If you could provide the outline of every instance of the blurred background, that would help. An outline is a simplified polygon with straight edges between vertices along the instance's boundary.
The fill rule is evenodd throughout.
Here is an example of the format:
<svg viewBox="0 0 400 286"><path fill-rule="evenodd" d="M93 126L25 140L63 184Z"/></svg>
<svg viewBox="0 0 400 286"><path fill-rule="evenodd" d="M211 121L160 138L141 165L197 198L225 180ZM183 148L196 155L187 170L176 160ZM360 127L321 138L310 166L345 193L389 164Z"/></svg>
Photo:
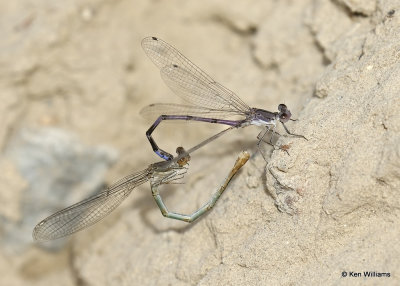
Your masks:
<svg viewBox="0 0 400 286"><path fill-rule="evenodd" d="M362 20L349 17L349 13L359 13L364 20L375 11L375 1L366 1L362 5L350 4L345 1L183 1L118 0L24 1L0 1L0 147L0 176L2 180L0 218L0 285L123 285L192 284L204 275L205 269L187 274L184 262L195 263L189 258L184 258L179 246L186 226L163 218L152 199L148 183L133 192L130 198L106 219L93 227L64 240L42 244L33 242L31 233L35 224L47 216L95 193L120 178L160 160L153 152L144 132L152 125L138 114L143 107L152 103L180 103L179 98L173 94L163 82L158 70L142 51L141 40L146 36L157 36L171 44L220 83L237 93L249 106L275 111L279 103L285 103L292 112L293 118L298 118L303 107L314 94L316 81L337 54L334 43L345 32ZM252 155L253 171L244 171L247 186L262 190L261 173L265 165L256 147L258 128L252 127L232 132L194 154L185 184L171 187L166 196L171 209L187 213L206 200L231 167L239 151L246 148ZM178 145L188 148L218 131L222 127L198 123L162 124L153 135L161 148L173 153ZM194 241L194 248L214 243L210 240ZM127 252L131 255L128 263L116 263ZM204 256L205 260L215 261L214 257Z"/></svg>

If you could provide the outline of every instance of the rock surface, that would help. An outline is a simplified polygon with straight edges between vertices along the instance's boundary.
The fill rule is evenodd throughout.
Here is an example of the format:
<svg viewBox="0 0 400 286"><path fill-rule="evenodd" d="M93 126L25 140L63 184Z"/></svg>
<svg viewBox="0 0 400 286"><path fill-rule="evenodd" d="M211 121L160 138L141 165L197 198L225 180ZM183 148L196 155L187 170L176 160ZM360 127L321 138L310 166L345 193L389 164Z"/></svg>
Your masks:
<svg viewBox="0 0 400 286"><path fill-rule="evenodd" d="M4 207L0 213L0 285L351 285L399 285L400 253L399 193L400 187L400 1L311 0L293 1L140 1L74 0L61 2L47 1L1 1L0 6L0 30L3 40L0 45L0 111L1 176L8 190L0 195ZM308 140L285 136L278 139L278 149L262 146L268 160L264 161L256 146L257 126L229 133L193 155L189 173L184 179L185 185L166 186L166 202L171 210L187 213L202 205L226 175L240 150L247 149L254 155L238 174L211 212L192 225L163 218L153 201L147 184L137 189L130 198L105 220L71 238L69 245L55 253L33 243L18 251L5 240L10 235L7 221L30 221L32 230L36 222L21 210L32 203L21 199L32 182L8 150L22 130L44 130L55 128L75 133L84 146L108 145L121 155L104 180L108 184L157 160L144 134L150 124L139 117L139 111L146 105L156 102L179 102L160 79L158 71L146 57L140 46L141 38L155 35L169 42L218 81L235 92L249 105L275 111L278 104L284 102L298 121L287 124L290 130L305 136ZM154 134L159 145L171 152L178 146L190 147L217 131L217 126L194 124L162 124ZM341 277L359 272L364 276L365 271L390 273L390 277ZM114 157L110 155L88 169L108 166Z"/></svg>

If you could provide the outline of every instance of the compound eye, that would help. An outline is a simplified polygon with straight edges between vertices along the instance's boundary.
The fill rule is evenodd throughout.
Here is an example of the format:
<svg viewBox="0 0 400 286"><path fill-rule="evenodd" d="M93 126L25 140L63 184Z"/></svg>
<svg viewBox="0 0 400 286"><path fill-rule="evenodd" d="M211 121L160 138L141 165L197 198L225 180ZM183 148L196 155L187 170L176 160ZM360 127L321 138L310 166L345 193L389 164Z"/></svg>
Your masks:
<svg viewBox="0 0 400 286"><path fill-rule="evenodd" d="M287 108L285 104L279 104L278 109L279 111L284 112L286 109L287 111Z"/></svg>

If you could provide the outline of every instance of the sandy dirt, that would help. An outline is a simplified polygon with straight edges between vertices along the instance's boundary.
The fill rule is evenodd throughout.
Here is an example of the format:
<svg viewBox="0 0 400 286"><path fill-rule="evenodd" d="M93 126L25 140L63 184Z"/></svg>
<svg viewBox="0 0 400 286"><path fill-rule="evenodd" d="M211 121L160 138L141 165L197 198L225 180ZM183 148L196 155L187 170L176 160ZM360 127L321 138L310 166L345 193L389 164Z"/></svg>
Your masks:
<svg viewBox="0 0 400 286"><path fill-rule="evenodd" d="M0 147L0 177L2 181L0 220L0 285L400 285L400 251L400 1L348 0L252 1L115 1L99 0L43 1L0 1ZM138 114L144 106L157 102L180 102L162 81L158 70L141 50L141 40L147 36L157 36L170 43L219 82L235 92L250 106L276 111L279 103L285 103L298 121L288 123L290 130L308 138L279 137L276 148L261 146L267 158L266 163L256 147L259 126L233 131L193 155L189 172L181 184L167 186L164 192L167 205L174 211L189 213L203 204L227 174L240 150L248 150L252 157L231 183L213 210L191 225L164 218L154 203L148 183L138 188L121 206L102 222L63 241L47 244L33 243L31 232L36 223L53 212L80 200L118 179L159 160L148 143L145 134L151 123ZM153 135L161 147L171 152L178 146L190 147L218 131L221 127L198 123L162 124ZM367 271L383 277L364 277Z"/></svg>

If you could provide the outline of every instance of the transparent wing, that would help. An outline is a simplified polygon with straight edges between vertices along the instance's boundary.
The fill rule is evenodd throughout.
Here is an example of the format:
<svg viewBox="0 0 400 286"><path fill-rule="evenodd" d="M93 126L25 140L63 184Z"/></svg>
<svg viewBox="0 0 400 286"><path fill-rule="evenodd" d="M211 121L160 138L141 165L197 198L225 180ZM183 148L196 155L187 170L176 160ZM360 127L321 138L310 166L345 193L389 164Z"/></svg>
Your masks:
<svg viewBox="0 0 400 286"><path fill-rule="evenodd" d="M50 216L37 224L33 231L33 238L39 241L50 240L64 237L90 226L102 219L115 209L131 192L135 187L149 180L151 173L151 169L148 168L140 172L135 173L122 179L100 193L64 209Z"/></svg>
<svg viewBox="0 0 400 286"><path fill-rule="evenodd" d="M235 101L235 97L228 95L220 90L221 85L215 82L210 82L208 83L196 77L194 74L178 65L173 65L164 67L161 70L161 76L165 83L170 87L172 91L185 100L190 103L199 106L214 109L227 109L239 113L248 113L249 107L240 105Z"/></svg>
<svg viewBox="0 0 400 286"><path fill-rule="evenodd" d="M156 103L157 104L152 104L143 108L140 113L144 118L150 121L153 121L161 115L187 115L205 117L211 118L222 119L237 117L238 113L233 111L229 109L226 110L222 109L219 110L206 108L197 106L189 105L172 104ZM242 115L240 119L244 119Z"/></svg>
<svg viewBox="0 0 400 286"><path fill-rule="evenodd" d="M182 179L187 172L189 163L186 163L186 165L181 167L174 167L168 170L164 170L160 171L155 170L150 180L150 183L152 187L156 186L157 187L164 184L173 184Z"/></svg>
<svg viewBox="0 0 400 286"><path fill-rule="evenodd" d="M239 113L246 113L250 108L238 96L228 89L216 82L208 75L173 47L159 38L153 37L148 37L142 40L142 46L145 52L149 57L161 71L162 77L168 86L179 96L189 103L199 106L212 109L230 109Z"/></svg>

